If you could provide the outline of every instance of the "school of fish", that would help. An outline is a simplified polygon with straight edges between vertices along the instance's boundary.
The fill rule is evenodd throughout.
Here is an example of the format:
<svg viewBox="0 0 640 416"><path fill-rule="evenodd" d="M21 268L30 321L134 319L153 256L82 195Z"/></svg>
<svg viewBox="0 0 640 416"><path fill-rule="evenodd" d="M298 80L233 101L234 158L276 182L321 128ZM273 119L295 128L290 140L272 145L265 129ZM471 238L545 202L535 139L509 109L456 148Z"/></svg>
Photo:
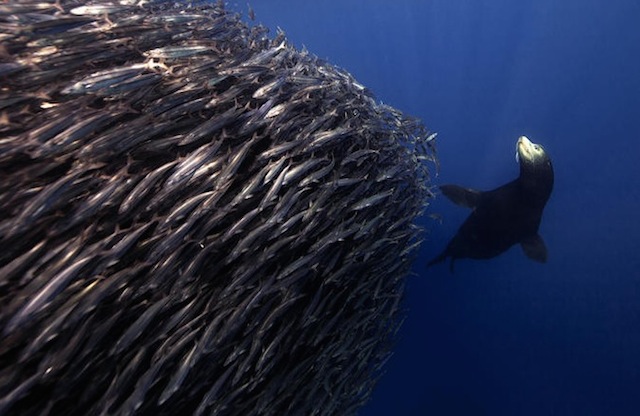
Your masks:
<svg viewBox="0 0 640 416"><path fill-rule="evenodd" d="M389 355L401 318L404 283L423 232L415 223L433 196L429 177L436 165L433 137L419 121L379 102L348 73L288 44L283 32L269 38L265 27L248 24L220 3L185 6L173 2L125 0L108 2L26 0L0 3L0 414L129 415L133 414L310 415L352 415L367 400Z"/></svg>

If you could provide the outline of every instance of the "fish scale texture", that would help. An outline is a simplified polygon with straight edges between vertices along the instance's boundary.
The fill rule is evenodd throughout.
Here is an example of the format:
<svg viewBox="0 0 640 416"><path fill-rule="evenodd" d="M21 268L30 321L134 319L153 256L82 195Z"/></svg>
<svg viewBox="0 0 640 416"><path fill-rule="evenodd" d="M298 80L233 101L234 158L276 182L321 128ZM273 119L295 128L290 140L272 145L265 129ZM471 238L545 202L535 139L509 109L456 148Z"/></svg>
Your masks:
<svg viewBox="0 0 640 416"><path fill-rule="evenodd" d="M422 232L414 223L431 198L429 170L436 165L432 137L418 121L380 103L348 73L290 46L281 32L271 39L261 26L250 27L220 5L175 6L173 2L115 2L107 3L23 1L0 4L0 414L86 414L351 415L367 400L387 358L402 315L401 302L405 279Z"/></svg>

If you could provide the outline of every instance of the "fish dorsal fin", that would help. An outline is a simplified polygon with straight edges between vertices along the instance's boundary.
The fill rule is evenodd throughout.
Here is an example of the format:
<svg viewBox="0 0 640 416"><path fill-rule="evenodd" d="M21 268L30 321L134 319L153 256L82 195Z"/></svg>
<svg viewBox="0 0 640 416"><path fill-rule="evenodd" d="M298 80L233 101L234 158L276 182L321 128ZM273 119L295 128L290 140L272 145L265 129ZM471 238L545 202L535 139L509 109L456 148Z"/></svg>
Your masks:
<svg viewBox="0 0 640 416"><path fill-rule="evenodd" d="M439 187L443 194L454 203L461 206L469 208L474 208L478 205L480 197L483 193L474 189L465 188L455 185L443 185Z"/></svg>
<svg viewBox="0 0 640 416"><path fill-rule="evenodd" d="M521 242L521 246L526 256L533 260L538 262L545 263L547 259L547 249L545 244L541 237L537 234L534 235L525 239Z"/></svg>

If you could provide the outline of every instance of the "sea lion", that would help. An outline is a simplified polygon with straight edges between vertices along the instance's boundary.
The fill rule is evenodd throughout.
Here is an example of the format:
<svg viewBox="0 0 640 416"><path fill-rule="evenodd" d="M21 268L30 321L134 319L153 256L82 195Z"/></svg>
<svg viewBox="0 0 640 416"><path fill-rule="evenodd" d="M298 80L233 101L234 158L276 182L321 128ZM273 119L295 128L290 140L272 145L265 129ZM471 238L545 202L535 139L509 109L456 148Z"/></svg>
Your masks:
<svg viewBox="0 0 640 416"><path fill-rule="evenodd" d="M454 185L444 185L439 187L443 194L455 204L474 209L448 244L444 251L429 262L428 266L444 261L447 257L451 257L450 269L453 273L454 261L459 258L488 259L499 255L515 244L520 244L527 256L533 260L545 263L547 258L547 249L538 231L543 211L552 191L554 179L552 164L550 158L541 145L533 143L524 135L517 140L516 157L520 164L520 174L518 178L493 190L483 192Z"/></svg>

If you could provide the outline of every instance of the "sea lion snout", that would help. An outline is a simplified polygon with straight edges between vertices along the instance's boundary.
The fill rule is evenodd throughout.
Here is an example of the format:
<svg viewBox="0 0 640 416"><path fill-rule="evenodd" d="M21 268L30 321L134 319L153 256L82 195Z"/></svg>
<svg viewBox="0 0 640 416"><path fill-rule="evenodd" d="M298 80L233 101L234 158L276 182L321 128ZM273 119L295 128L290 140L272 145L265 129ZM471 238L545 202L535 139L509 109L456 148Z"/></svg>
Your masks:
<svg viewBox="0 0 640 416"><path fill-rule="evenodd" d="M524 160L529 161L533 161L537 159L545 156L545 152L542 146L532 142L525 136L519 136L516 147L516 159L519 161Z"/></svg>

